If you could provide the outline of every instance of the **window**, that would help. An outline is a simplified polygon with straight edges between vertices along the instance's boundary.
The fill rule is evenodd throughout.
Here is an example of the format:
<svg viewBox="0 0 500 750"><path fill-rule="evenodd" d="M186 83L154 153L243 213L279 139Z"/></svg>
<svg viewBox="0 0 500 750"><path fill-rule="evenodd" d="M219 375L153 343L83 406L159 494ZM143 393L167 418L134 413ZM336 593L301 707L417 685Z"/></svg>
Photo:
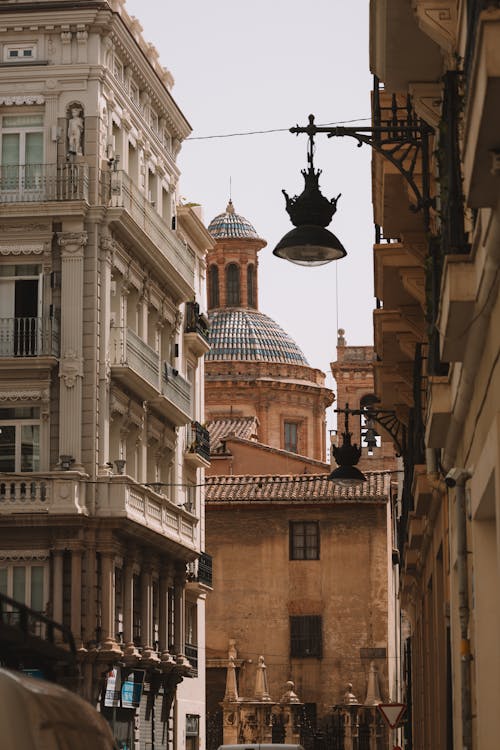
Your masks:
<svg viewBox="0 0 500 750"><path fill-rule="evenodd" d="M38 612L44 612L48 591L48 564L39 560L31 561L0 563L0 593L8 596Z"/></svg>
<svg viewBox="0 0 500 750"><path fill-rule="evenodd" d="M41 189L42 185L43 145L43 114L37 115L4 115L1 119L0 137L1 141L1 169L0 190L18 194Z"/></svg>
<svg viewBox="0 0 500 750"><path fill-rule="evenodd" d="M290 556L290 560L318 560L320 556L319 553L319 525L317 521L312 521L308 522L290 522L289 530Z"/></svg>
<svg viewBox="0 0 500 750"><path fill-rule="evenodd" d="M186 617L185 630L185 653L191 665L193 672L197 673L198 665L197 627L197 605L193 602L186 602L186 606L185 613Z"/></svg>
<svg viewBox="0 0 500 750"><path fill-rule="evenodd" d="M34 356L40 351L42 332L40 324L41 305L42 301L39 292L42 286L40 282L41 274L41 266L28 264L0 265L0 357L23 356Z"/></svg>
<svg viewBox="0 0 500 750"><path fill-rule="evenodd" d="M209 291L209 308L215 308L219 306L219 284L218 267L215 265L211 265L208 272L209 286L208 293Z"/></svg>
<svg viewBox="0 0 500 750"><path fill-rule="evenodd" d="M285 421L284 424L284 449L289 452L298 453L298 423Z"/></svg>
<svg viewBox="0 0 500 750"><path fill-rule="evenodd" d="M290 656L300 658L309 657L322 658L322 620L321 616L290 616Z"/></svg>
<svg viewBox="0 0 500 750"><path fill-rule="evenodd" d="M247 291L248 307L255 307L255 272L254 265L250 264L247 268Z"/></svg>
<svg viewBox="0 0 500 750"><path fill-rule="evenodd" d="M240 269L236 264L232 263L226 267L226 306L240 306Z"/></svg>
<svg viewBox="0 0 500 750"><path fill-rule="evenodd" d="M36 46L33 44L27 44L25 45L6 45L4 49L4 60L7 62L11 61L30 60L35 59L36 55Z"/></svg>
<svg viewBox="0 0 500 750"><path fill-rule="evenodd" d="M40 409L36 407L0 407L0 473L31 472L40 471Z"/></svg>

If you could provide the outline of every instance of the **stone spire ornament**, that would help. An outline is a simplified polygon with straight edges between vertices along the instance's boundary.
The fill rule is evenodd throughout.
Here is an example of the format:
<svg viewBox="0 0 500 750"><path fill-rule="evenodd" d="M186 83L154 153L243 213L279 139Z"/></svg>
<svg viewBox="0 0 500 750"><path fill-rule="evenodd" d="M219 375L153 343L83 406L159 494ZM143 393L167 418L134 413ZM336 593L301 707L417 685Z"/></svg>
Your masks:
<svg viewBox="0 0 500 750"><path fill-rule="evenodd" d="M263 656L259 656L256 675L255 698L257 700L266 701L270 701L267 678L267 670Z"/></svg>
<svg viewBox="0 0 500 750"><path fill-rule="evenodd" d="M373 660L370 664L370 669L368 677L367 693L365 701L365 705L375 706L383 702L380 693L378 670Z"/></svg>
<svg viewBox="0 0 500 750"><path fill-rule="evenodd" d="M227 670L226 679L226 683L224 699L226 701L238 701L238 694L236 677L235 664L235 660L233 656L229 656Z"/></svg>

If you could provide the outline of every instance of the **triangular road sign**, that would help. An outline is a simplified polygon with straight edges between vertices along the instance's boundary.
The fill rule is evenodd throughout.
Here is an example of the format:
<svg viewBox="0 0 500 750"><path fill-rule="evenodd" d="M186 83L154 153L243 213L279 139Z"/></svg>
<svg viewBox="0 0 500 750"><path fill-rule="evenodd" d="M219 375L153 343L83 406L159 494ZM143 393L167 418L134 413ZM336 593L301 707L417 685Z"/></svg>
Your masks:
<svg viewBox="0 0 500 750"><path fill-rule="evenodd" d="M378 708L382 714L383 718L391 729L393 729L398 726L406 709L406 704L400 703L392 703L390 704L378 704Z"/></svg>

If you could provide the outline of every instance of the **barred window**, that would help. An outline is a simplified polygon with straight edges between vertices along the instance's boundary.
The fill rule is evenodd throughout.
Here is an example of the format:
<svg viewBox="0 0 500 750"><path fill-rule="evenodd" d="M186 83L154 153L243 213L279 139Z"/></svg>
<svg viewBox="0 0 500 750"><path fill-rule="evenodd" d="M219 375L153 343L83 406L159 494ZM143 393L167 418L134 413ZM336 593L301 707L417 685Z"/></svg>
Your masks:
<svg viewBox="0 0 500 750"><path fill-rule="evenodd" d="M313 657L318 658L322 658L322 616L290 616L290 657L307 658Z"/></svg>
<svg viewBox="0 0 500 750"><path fill-rule="evenodd" d="M319 523L316 521L308 522L290 522L289 528L290 556L290 560L318 560L320 557L320 544Z"/></svg>

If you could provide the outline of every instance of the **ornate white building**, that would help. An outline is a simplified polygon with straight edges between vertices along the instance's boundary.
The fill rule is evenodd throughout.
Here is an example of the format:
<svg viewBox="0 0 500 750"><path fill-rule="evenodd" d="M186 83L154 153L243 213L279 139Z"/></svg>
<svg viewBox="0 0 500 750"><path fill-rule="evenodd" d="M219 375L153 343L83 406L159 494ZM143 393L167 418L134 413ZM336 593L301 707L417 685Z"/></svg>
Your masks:
<svg viewBox="0 0 500 750"><path fill-rule="evenodd" d="M203 427L203 358L207 345L204 290L206 250L213 245L195 206L176 206L177 154L191 128L171 96L172 76L159 64L157 51L142 39L140 23L127 15L121 0L74 2L1 2L0 6L0 592L71 629L82 670L78 690L107 714L122 745L131 748L204 747L204 596L210 585L211 561L204 553L203 473L209 454ZM139 711L128 707L118 680L139 681L145 677ZM17 666L42 668L27 653ZM38 633L54 641L48 624Z"/></svg>

